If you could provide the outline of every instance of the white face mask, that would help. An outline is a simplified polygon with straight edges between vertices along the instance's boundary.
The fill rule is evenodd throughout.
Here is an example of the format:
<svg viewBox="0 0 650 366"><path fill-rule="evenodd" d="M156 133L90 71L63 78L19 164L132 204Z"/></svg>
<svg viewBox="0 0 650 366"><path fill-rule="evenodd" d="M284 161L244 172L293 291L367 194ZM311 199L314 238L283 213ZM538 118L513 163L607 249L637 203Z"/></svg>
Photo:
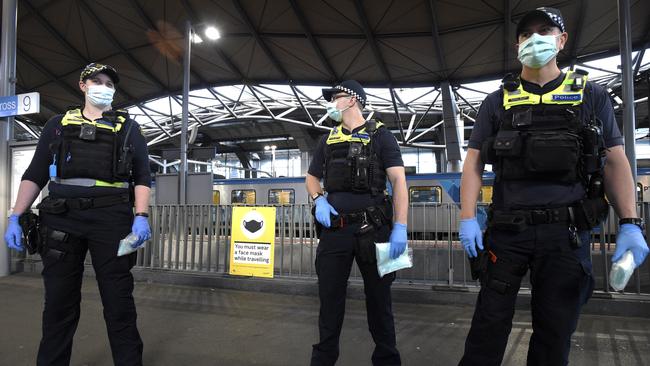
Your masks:
<svg viewBox="0 0 650 366"><path fill-rule="evenodd" d="M546 65L546 64L558 54L557 39L558 35L540 35L537 33L533 33L533 35L519 45L518 58L522 64L531 68L538 69Z"/></svg>
<svg viewBox="0 0 650 366"><path fill-rule="evenodd" d="M327 114L331 119L337 122L341 122L342 120L342 115L344 111L350 108L350 106L349 106L342 110L338 110L337 105L336 99L335 101L329 102L326 104L326 108ZM350 98L348 97L342 97L345 98Z"/></svg>
<svg viewBox="0 0 650 366"><path fill-rule="evenodd" d="M104 85L90 85L87 89L87 98L90 103L94 106L100 108L104 108L112 104L115 89L108 87Z"/></svg>

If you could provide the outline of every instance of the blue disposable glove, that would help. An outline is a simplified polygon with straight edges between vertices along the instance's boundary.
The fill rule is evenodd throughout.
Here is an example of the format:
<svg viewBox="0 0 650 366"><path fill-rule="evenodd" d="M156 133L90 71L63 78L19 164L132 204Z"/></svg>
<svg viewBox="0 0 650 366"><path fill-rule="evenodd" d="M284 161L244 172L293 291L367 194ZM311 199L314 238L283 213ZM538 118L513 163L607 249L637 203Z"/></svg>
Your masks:
<svg viewBox="0 0 650 366"><path fill-rule="evenodd" d="M8 220L8 226L4 236L6 244L9 248L14 249L19 251L23 251L22 238L22 230L19 224L19 215L12 214Z"/></svg>
<svg viewBox="0 0 650 366"><path fill-rule="evenodd" d="M132 244L132 248L136 248L140 246L147 240L151 239L151 232L148 220L146 217L140 216L135 216L132 227L132 232L138 236L138 241Z"/></svg>
<svg viewBox="0 0 650 366"><path fill-rule="evenodd" d="M338 212L332 207L324 196L319 196L315 201L316 207L315 211L316 215L316 218L319 223L325 227L329 228L331 225L330 214L338 215Z"/></svg>
<svg viewBox="0 0 650 366"><path fill-rule="evenodd" d="M469 219L461 219L460 221L459 234L460 240L466 252L469 257L477 257L476 245L480 250L484 249L482 241L482 232L480 226L476 217Z"/></svg>
<svg viewBox="0 0 650 366"><path fill-rule="evenodd" d="M407 230L407 225L399 223L394 223L393 226L389 241L390 241L390 258L394 259L399 257L404 251L406 247L407 241L407 235L406 228Z"/></svg>
<svg viewBox="0 0 650 366"><path fill-rule="evenodd" d="M630 224L622 224L620 227L616 240L616 249L614 254L612 257L612 262L618 261L627 250L631 251L633 255L636 267L640 266L644 261L649 251L648 246L638 225Z"/></svg>

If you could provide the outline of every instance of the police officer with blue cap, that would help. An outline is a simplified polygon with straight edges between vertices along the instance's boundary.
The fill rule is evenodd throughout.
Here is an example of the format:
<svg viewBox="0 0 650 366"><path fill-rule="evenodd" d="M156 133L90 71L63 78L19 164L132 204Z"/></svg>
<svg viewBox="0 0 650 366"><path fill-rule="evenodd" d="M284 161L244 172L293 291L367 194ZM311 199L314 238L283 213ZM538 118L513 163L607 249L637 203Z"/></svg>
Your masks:
<svg viewBox="0 0 650 366"><path fill-rule="evenodd" d="M132 294L134 286L131 270L135 263L137 253L118 256L119 241L131 233L138 239L130 245L135 249L151 237L148 217L151 175L146 142L137 123L124 111L113 111L111 105L119 78L115 69L107 64L91 63L80 73L79 86L85 97L83 108L74 108L49 120L44 127L33 158L20 183L18 194L4 239L10 248L21 251L27 246L31 254L38 252L42 258L45 301L42 319L42 336L36 362L39 366L70 365L73 338L80 316L81 287L86 253L90 252L104 309L104 314L114 365L141 366L143 345L136 324L137 314ZM30 242L23 242L23 231L19 223L47 183L50 194L38 205L40 220L39 235L30 238Z"/></svg>
<svg viewBox="0 0 650 366"><path fill-rule="evenodd" d="M327 103L327 115L338 124L321 139L315 149L306 179L307 190L315 205L314 211L319 239L316 257L320 304L319 321L320 342L313 346L311 366L335 365L339 355L339 339L344 317L347 284L353 260L357 263L363 277L369 328L376 345L372 357L372 365L401 365L401 360L396 344L390 287L395 278L395 272L379 277L375 254L375 243L390 241L390 256L395 259L405 251L407 239L406 229L408 201L405 174L400 149L392 133L379 122L372 120L366 121L362 114L366 101L365 91L359 83L348 79L332 88L323 89L322 94ZM393 192L392 202L385 192L387 177L391 184ZM324 192L321 186L321 178L324 184Z"/></svg>
<svg viewBox="0 0 650 366"><path fill-rule="evenodd" d="M556 62L557 53L564 48L568 38L563 17L558 9L542 7L528 13L519 21L516 31L518 54L522 67L520 75L509 75L504 78L502 88L488 95L481 106L469 142L461 183L461 219L459 231L461 243L476 267L482 285L460 365L490 366L501 364L511 329L515 303L523 275L530 271L532 290L532 333L528 350L528 365L568 365L571 336L576 328L580 310L590 297L594 286L590 256L589 232L606 217L609 207L605 194L621 219L612 262L617 260L628 250L632 252L637 266L642 264L649 250L642 234L643 221L637 216L634 185L629 164L622 148L623 140L617 127L608 93L600 86L588 80L587 72L580 70L562 72ZM475 215L484 164L492 164L496 176L493 189L493 202L488 213L488 226L484 238Z"/></svg>

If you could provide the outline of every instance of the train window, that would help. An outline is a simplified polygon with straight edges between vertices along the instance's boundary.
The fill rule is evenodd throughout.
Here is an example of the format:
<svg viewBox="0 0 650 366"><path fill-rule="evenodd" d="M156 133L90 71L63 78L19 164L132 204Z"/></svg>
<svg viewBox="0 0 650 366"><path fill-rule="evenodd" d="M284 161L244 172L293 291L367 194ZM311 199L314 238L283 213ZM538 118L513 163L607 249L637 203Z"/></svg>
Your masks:
<svg viewBox="0 0 650 366"><path fill-rule="evenodd" d="M269 189L268 198L268 203L271 204L287 205L294 204L295 200L295 189Z"/></svg>
<svg viewBox="0 0 650 366"><path fill-rule="evenodd" d="M255 190L251 189L247 189L243 190L233 190L231 193L231 204L247 204L254 205L256 202L256 194Z"/></svg>
<svg viewBox="0 0 650 366"><path fill-rule="evenodd" d="M637 198L638 202L643 202L643 192L644 188L642 184L641 183L637 183Z"/></svg>
<svg viewBox="0 0 650 366"><path fill-rule="evenodd" d="M414 187L409 187L409 195L411 203L440 203L442 190L440 186L418 186Z"/></svg>
<svg viewBox="0 0 650 366"><path fill-rule="evenodd" d="M213 204L215 205L219 205L220 203L220 192L217 190L213 190L212 201Z"/></svg>
<svg viewBox="0 0 650 366"><path fill-rule="evenodd" d="M492 203L493 186L482 186L480 191L479 193L478 202L481 203Z"/></svg>

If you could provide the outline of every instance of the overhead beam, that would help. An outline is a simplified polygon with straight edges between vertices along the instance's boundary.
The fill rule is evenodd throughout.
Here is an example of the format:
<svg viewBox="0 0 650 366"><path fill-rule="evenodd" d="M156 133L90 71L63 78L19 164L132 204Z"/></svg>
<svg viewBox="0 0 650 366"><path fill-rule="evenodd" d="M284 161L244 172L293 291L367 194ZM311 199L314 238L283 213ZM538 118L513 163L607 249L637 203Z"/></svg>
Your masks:
<svg viewBox="0 0 650 366"><path fill-rule="evenodd" d="M512 41L511 36L511 25L512 11L511 7L510 0L503 0L504 2L504 48L503 46L504 51L503 72L504 75L509 72L512 47L510 42Z"/></svg>
<svg viewBox="0 0 650 366"><path fill-rule="evenodd" d="M250 18L241 4L239 0L233 0L233 4L251 33L252 33L257 43L274 66L286 80L290 80L288 74L275 56L264 41L255 27L252 22Z"/></svg>
<svg viewBox="0 0 650 366"><path fill-rule="evenodd" d="M361 22L362 28L371 48L375 59L384 77L388 81L388 85L392 85L392 80L391 76L380 51L376 40L372 31L371 30L363 4L361 0L355 0L354 4L359 18Z"/></svg>
<svg viewBox="0 0 650 366"><path fill-rule="evenodd" d="M158 28L149 17L144 10L137 0L131 0L131 3L140 17L148 27L158 32L161 32ZM192 69L192 65L190 65L190 72L194 78L198 79L202 84L206 85L208 84L206 80L194 70Z"/></svg>
<svg viewBox="0 0 650 366"><path fill-rule="evenodd" d="M447 66L441 44L439 31L438 22L435 10L435 0L430 0L427 2L429 9L429 13L431 17L431 21L432 27L431 34L433 41L434 52L436 53L436 56L441 73L445 79L448 77Z"/></svg>
<svg viewBox="0 0 650 366"><path fill-rule="evenodd" d="M34 7L29 0L22 0L22 3L33 13L37 20L58 42L66 48L67 54L71 54L86 64L90 62L88 58L83 55L62 36L60 32L59 32L41 15L39 10Z"/></svg>
<svg viewBox="0 0 650 366"><path fill-rule="evenodd" d="M68 53L73 55L85 64L87 64L92 61L83 55L62 36L60 32L59 32L41 15L39 10L34 7L29 0L21 0L27 7L36 17L38 21L60 44L64 46ZM124 90L125 89L120 88L119 91L122 94L128 99L133 101L136 100L133 96ZM52 77L55 81L60 82L60 78L56 77ZM42 104L45 101L41 101Z"/></svg>
<svg viewBox="0 0 650 366"><path fill-rule="evenodd" d="M72 86L64 82L59 79L49 70L22 50L19 46L16 49L18 55L23 58L29 63L42 73L46 75L50 80L50 81L55 83L61 87L67 92L76 97L83 99L84 97L83 93L78 89L73 88Z"/></svg>
<svg viewBox="0 0 650 366"><path fill-rule="evenodd" d="M400 131L401 139L402 142L406 143L405 135L401 122L401 118L399 112L399 111L396 100L395 92L393 88L389 88L389 89L391 96L392 103L395 113L396 120Z"/></svg>
<svg viewBox="0 0 650 366"><path fill-rule="evenodd" d="M300 23L306 36L321 62L328 72L332 77L332 82L339 81L339 77L325 55L320 46L318 42L313 35L311 28L306 20L305 14L304 13L296 0L289 0L290 4Z"/></svg>
<svg viewBox="0 0 650 366"><path fill-rule="evenodd" d="M577 56L579 44L583 27L583 21L585 17L586 8L587 0L580 0L580 9L577 14L577 18L575 22L576 26L575 30L573 33L573 39L570 57L570 67L573 71L577 62Z"/></svg>
<svg viewBox="0 0 650 366"><path fill-rule="evenodd" d="M131 52L128 51L110 31L107 26L103 23L85 1L79 1L78 4L87 14L100 30L110 41L116 49L120 51L139 72L152 81L161 89L169 92L169 88L160 80L155 76L134 57Z"/></svg>

